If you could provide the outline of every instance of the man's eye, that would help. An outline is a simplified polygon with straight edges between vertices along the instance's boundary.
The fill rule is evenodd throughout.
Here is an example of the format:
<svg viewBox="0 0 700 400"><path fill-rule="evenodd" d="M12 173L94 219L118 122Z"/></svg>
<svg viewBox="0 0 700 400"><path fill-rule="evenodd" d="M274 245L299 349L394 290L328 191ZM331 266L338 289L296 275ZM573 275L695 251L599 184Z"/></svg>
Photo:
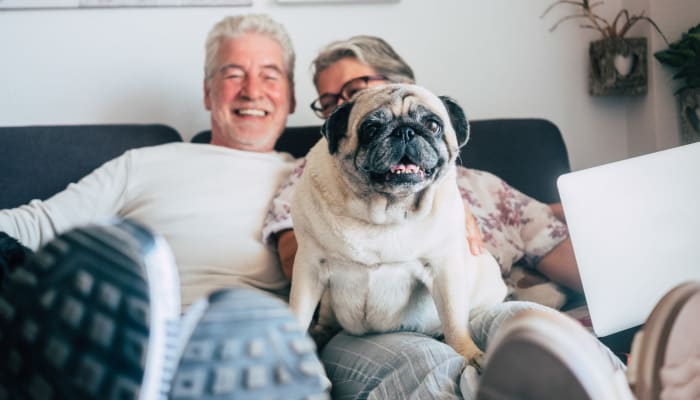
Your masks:
<svg viewBox="0 0 700 400"><path fill-rule="evenodd" d="M239 73L235 73L233 74L229 74L225 76L225 79L241 79L245 76L244 75Z"/></svg>

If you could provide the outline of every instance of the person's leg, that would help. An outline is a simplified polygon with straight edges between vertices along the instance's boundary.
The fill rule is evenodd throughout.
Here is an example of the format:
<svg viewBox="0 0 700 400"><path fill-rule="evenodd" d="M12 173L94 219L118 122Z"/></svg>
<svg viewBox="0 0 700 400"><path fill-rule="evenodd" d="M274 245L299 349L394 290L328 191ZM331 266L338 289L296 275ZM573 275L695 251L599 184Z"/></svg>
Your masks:
<svg viewBox="0 0 700 400"><path fill-rule="evenodd" d="M0 399L133 399L137 400L207 398L255 399L271 397L289 399L327 399L327 381L311 340L299 325L284 302L258 290L235 288L214 293L190 308L180 324L180 303L177 270L166 243L136 223L121 223L80 228L57 237L11 274L0 294Z"/></svg>
<svg viewBox="0 0 700 400"><path fill-rule="evenodd" d="M629 379L639 400L664 399L700 399L700 282L688 282L671 290L659 301L642 328L635 337L630 358Z"/></svg>
<svg viewBox="0 0 700 400"><path fill-rule="evenodd" d="M60 235L10 274L0 293L0 398L22 398L45 399L54 398L95 399L118 398L153 399L167 391L167 360L174 345L180 303L177 274L168 246L137 225L123 221L118 224L85 227Z"/></svg>
<svg viewBox="0 0 700 400"><path fill-rule="evenodd" d="M401 398L474 398L480 379L474 368L467 366L463 358L446 344L427 336L413 333L393 333L358 337L340 333L320 353L328 374L333 384L332 395L334 399ZM479 347L486 350L487 358L492 346L490 342L502 326L522 311L533 310L567 319L556 311L534 303L524 302L506 302L487 309L474 309L470 316L470 327L472 336ZM607 366L614 369L624 369L624 365L603 344L595 343L595 351L605 360Z"/></svg>
<svg viewBox="0 0 700 400"><path fill-rule="evenodd" d="M311 339L301 328L285 302L259 290L243 287L217 291L195 303L188 310L182 320L179 351L180 356L169 399L176 400L235 399L263 399L267 398L320 400L328 398L327 391L329 384L317 355L315 345Z"/></svg>
<svg viewBox="0 0 700 400"><path fill-rule="evenodd" d="M460 390L460 378L466 364L464 358L447 345L431 337L416 333L407 332L367 335L360 337L341 332L332 339L322 350L321 357L333 386L331 395L334 400L365 399L397 399L402 398L425 399L433 398L448 399L462 398Z"/></svg>
<svg viewBox="0 0 700 400"><path fill-rule="evenodd" d="M520 311L496 329L490 341L485 364L478 388L477 400L493 400L510 398L531 399L560 398L579 400L608 399L633 399L632 395L626 383L623 364L589 332L576 321L558 312L540 307L530 307Z"/></svg>

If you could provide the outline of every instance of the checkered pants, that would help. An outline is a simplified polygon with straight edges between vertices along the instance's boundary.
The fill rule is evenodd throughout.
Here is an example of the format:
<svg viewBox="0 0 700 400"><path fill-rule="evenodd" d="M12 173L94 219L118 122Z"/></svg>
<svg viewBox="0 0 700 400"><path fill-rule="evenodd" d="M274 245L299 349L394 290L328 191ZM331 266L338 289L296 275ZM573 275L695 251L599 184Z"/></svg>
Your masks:
<svg viewBox="0 0 700 400"><path fill-rule="evenodd" d="M360 399L469 399L474 397L479 378L474 368L466 365L464 358L443 342L421 334L406 332L385 334L367 335L359 337L340 332L322 351L321 357L333 385L332 396L335 400ZM559 312L535 303L511 301L500 304L493 308L473 310L470 316L470 325L473 338L479 347L488 351L488 342L503 323L522 310L539 308L554 313ZM600 344L601 350L616 368L625 369L624 364L604 345Z"/></svg>

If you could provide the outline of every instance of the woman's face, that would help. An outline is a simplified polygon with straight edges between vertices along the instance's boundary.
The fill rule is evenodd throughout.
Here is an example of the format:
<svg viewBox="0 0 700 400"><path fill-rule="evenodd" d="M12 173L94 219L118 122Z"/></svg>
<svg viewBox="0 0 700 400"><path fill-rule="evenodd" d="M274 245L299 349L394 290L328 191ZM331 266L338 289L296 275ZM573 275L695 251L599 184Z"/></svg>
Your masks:
<svg viewBox="0 0 700 400"><path fill-rule="evenodd" d="M318 76L317 89L320 98L326 99L335 97L333 102L336 107L348 100L350 96L339 96L342 90L346 94L352 95L357 90L387 83L385 79L358 80L356 84L352 83L348 86L349 83L357 78L364 77L376 77L377 73L373 68L360 62L356 59L351 57L346 57L336 62L329 67L321 71ZM324 112L324 117L328 116L332 110L331 108L328 112Z"/></svg>

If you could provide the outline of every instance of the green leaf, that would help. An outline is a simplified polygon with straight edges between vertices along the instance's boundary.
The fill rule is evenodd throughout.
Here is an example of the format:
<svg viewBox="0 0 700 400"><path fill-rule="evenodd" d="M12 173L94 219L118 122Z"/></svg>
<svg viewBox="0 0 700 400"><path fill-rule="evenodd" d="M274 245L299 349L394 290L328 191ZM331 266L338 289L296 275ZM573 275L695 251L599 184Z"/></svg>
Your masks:
<svg viewBox="0 0 700 400"><path fill-rule="evenodd" d="M683 52L676 50L670 50L659 51L654 53L654 57L663 64L670 66L674 68L679 68L685 64L692 54L692 53Z"/></svg>

